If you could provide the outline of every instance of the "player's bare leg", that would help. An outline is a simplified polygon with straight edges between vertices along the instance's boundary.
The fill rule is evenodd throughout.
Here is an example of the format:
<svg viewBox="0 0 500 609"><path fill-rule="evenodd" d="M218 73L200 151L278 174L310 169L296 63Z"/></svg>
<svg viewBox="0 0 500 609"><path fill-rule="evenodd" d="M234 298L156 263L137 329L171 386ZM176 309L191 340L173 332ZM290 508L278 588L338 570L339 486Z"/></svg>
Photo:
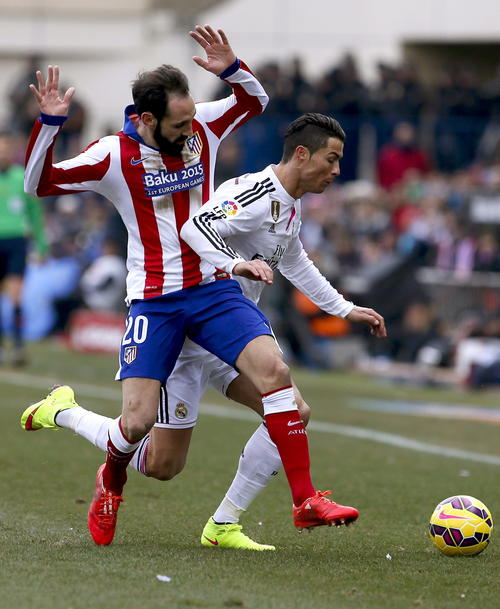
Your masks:
<svg viewBox="0 0 500 609"><path fill-rule="evenodd" d="M122 499L121 494L127 478L126 469L135 452L138 448L142 439L150 430L155 422L160 394L160 382L154 379L136 378L127 378L122 381L123 403L121 416L110 423L106 463L98 469L96 477L96 488L88 513L88 522L89 530L96 544L101 545L108 545L113 539L116 526L117 512Z"/></svg>
<svg viewBox="0 0 500 609"><path fill-rule="evenodd" d="M145 469L144 473L148 476L164 481L170 480L181 472L186 464L187 456L194 427L183 429L175 429L154 427L150 432L147 453L144 457L145 459Z"/></svg>
<svg viewBox="0 0 500 609"><path fill-rule="evenodd" d="M201 544L208 547L226 547L261 551L274 549L274 546L260 544L255 542L242 533L239 523L240 516L245 512L255 498L278 472L282 464L278 449L270 437L266 426L263 422L252 435L246 444L240 456L237 470L234 478L222 501L213 515L208 521L202 533ZM259 393L251 381L243 375L239 375L229 386L226 395L232 399L251 407L260 414L264 413ZM295 397L304 425L309 421L310 409L294 384Z"/></svg>
<svg viewBox="0 0 500 609"><path fill-rule="evenodd" d="M262 335L249 342L236 361L236 367L249 377L261 393L266 424L271 439L277 446L290 487L293 499L293 513L294 523L297 528L310 528L314 526L350 523L355 520L359 515L357 510L348 506L341 506L324 497L330 492L322 493L315 490L311 482L309 450L306 431L299 414L288 368L276 343L271 336Z"/></svg>

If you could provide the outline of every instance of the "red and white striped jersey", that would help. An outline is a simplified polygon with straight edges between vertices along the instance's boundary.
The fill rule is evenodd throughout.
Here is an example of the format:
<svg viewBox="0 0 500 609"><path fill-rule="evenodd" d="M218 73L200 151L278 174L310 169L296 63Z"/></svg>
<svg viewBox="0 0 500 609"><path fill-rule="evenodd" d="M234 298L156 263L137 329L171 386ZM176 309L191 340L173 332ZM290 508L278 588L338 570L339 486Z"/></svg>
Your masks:
<svg viewBox="0 0 500 609"><path fill-rule="evenodd" d="M233 69L226 70L223 76L234 91L229 97L216 101L196 104L196 113L193 123L193 135L186 141L181 157L170 156L146 145L136 131L131 117L135 111L133 105L126 108L124 129L117 134L100 139L76 157L56 164L52 164L52 154L56 136L65 117L43 115L35 124L26 154L25 191L40 196L95 191L110 200L118 210L128 231L127 282L127 301L154 297L214 280L215 268L202 259L180 238L180 230L184 223L212 195L217 150L222 139L252 117L262 112L267 104L268 98L261 85L245 64L237 60Z"/></svg>

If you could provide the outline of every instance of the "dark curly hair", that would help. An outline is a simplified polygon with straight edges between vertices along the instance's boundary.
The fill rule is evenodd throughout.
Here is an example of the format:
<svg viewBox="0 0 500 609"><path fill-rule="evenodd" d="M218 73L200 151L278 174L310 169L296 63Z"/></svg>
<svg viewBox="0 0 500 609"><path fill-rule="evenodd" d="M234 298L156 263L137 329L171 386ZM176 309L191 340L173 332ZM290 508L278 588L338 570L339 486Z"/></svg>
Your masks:
<svg viewBox="0 0 500 609"><path fill-rule="evenodd" d="M140 115L144 112L151 112L159 122L163 117L168 115L168 103L170 95L178 95L183 97L189 95L189 86L187 78L182 71L170 65L164 64L153 70L140 73L137 78L132 84L132 94L137 113Z"/></svg>

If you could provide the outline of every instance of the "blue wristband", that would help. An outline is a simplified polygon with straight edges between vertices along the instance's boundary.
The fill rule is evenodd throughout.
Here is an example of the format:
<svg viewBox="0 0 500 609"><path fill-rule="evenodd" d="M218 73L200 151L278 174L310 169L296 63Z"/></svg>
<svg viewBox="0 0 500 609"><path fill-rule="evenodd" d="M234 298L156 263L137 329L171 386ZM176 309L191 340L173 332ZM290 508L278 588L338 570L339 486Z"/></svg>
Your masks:
<svg viewBox="0 0 500 609"><path fill-rule="evenodd" d="M233 74L239 69L240 69L240 61L237 57L236 60L227 68L220 74L218 75L220 79L225 79Z"/></svg>
<svg viewBox="0 0 500 609"><path fill-rule="evenodd" d="M54 126L59 126L63 124L67 119L69 117L65 116L61 116L49 115L42 113L40 115L40 121L44 124Z"/></svg>

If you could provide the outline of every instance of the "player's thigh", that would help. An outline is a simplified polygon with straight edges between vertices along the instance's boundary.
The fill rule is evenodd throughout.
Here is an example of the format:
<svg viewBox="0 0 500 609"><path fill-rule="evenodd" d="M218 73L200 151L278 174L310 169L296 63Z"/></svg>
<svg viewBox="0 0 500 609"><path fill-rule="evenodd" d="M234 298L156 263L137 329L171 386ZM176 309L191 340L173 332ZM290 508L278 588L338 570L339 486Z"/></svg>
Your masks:
<svg viewBox="0 0 500 609"><path fill-rule="evenodd" d="M151 430L146 465L146 471L147 475L161 480L169 480L182 471L186 462L193 430L193 427L180 429L166 428L161 428L156 426Z"/></svg>
<svg viewBox="0 0 500 609"><path fill-rule="evenodd" d="M186 338L181 352L170 376L162 386L156 426L161 428L180 429L194 427L197 421L200 401L208 385L208 379L211 372L219 364L223 364L217 358Z"/></svg>
<svg viewBox="0 0 500 609"><path fill-rule="evenodd" d="M187 325L188 336L195 342L231 366L235 367L235 362L242 351L254 338L266 335L272 335L269 322L263 313L249 300L244 296L238 283L233 280L214 281L198 293L191 303L192 309L189 314Z"/></svg>
<svg viewBox="0 0 500 609"><path fill-rule="evenodd" d="M120 345L120 366L116 378L120 380L128 378L139 378L154 379L162 383L172 372L183 345L185 336L184 319L183 312L174 297L170 298L166 297L134 301L131 306L126 321L125 332Z"/></svg>

